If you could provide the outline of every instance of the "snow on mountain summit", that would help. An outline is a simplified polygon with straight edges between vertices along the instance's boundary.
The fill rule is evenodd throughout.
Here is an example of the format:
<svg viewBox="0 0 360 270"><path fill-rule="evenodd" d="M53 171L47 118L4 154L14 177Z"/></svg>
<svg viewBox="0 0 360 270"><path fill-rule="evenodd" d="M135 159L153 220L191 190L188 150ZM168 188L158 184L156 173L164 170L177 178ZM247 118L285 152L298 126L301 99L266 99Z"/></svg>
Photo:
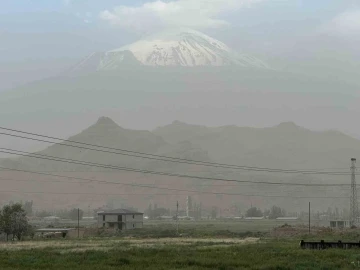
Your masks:
<svg viewBox="0 0 360 270"><path fill-rule="evenodd" d="M141 40L126 46L106 52L101 59L98 69L102 70L110 69L114 69L125 64L133 64L137 62L141 65L150 66L183 66L187 67L202 66L223 66L236 65L245 67L268 68L268 66L260 60L246 55L236 53L223 43L198 31L186 29L164 31L158 34L147 37Z"/></svg>

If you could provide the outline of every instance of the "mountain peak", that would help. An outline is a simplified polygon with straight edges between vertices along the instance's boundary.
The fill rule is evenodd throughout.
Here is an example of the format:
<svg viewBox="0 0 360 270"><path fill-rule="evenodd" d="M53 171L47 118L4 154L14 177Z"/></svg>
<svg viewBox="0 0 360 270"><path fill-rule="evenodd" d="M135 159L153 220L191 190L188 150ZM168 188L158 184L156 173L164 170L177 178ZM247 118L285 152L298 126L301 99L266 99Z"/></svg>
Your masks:
<svg viewBox="0 0 360 270"><path fill-rule="evenodd" d="M99 118L96 123L95 126L102 126L111 127L115 127L119 128L119 127L112 119L108 117L103 116Z"/></svg>
<svg viewBox="0 0 360 270"><path fill-rule="evenodd" d="M106 52L100 63L99 70L119 67L124 65L129 59L130 55L141 65L150 66L181 66L185 67L206 66L230 66L234 65L252 68L269 68L265 63L253 57L239 54L232 50L224 43L196 30L181 28L172 28L146 37L136 42L123 47Z"/></svg>

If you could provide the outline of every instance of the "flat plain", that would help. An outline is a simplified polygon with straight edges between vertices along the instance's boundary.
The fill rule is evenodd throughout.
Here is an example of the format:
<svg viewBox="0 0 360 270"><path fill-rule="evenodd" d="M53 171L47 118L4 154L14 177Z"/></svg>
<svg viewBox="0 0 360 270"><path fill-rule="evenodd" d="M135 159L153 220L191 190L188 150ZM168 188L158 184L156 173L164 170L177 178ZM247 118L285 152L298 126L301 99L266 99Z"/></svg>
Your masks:
<svg viewBox="0 0 360 270"><path fill-rule="evenodd" d="M183 222L180 231L180 235L176 234L173 223L159 222L151 222L146 224L145 229L110 236L104 235L75 239L30 240L21 242L0 243L0 269L7 269L114 269L305 269L360 269L360 253L358 249L348 250L333 249L325 250L304 250L299 247L300 239L313 240L348 240L357 241L360 237L360 231L356 230L337 232L331 231L325 228L313 228L313 234L305 234L306 227L300 225L292 226L288 225L279 227L270 232L267 227L258 231L254 228L264 228L263 224L256 226L258 222L253 223L254 227L253 232L241 229L236 230L237 226L241 227L239 222L220 222L208 224L197 223L194 230L194 223L188 222Z"/></svg>

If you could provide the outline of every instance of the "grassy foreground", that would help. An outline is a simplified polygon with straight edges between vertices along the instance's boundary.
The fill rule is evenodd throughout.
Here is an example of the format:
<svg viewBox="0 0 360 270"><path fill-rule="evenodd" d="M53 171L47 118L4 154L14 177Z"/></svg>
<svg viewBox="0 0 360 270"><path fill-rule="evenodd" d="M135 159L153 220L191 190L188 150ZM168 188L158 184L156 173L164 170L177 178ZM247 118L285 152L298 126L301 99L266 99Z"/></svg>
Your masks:
<svg viewBox="0 0 360 270"><path fill-rule="evenodd" d="M298 245L300 241L294 240L271 240L256 242L244 243L239 240L229 239L218 239L214 241L207 239L163 239L121 239L117 240L111 239L105 240L87 240L39 241L11 244L4 244L0 246L0 269L101 269L241 269L360 269L360 250L301 250Z"/></svg>

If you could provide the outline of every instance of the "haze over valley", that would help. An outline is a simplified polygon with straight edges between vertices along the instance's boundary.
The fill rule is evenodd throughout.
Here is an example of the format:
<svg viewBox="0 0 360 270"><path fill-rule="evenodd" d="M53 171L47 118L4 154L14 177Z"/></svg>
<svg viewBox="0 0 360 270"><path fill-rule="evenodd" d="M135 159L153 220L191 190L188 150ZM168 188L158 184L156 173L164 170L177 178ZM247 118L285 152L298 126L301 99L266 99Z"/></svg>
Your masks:
<svg viewBox="0 0 360 270"><path fill-rule="evenodd" d="M33 200L39 209L68 207L101 207L111 200L118 206L144 209L150 204L168 205L191 195L210 211L213 205L226 210L236 205L244 211L252 205L262 208L277 204L291 211L301 212L310 198L318 211L332 207L347 208L350 158L360 157L359 96L359 38L358 4L329 4L328 9L320 11L318 5L308 1L299 1L298 6L290 1L214 1L210 4L198 0L193 4L205 12L198 16L187 0L159 1L135 4L128 2L121 5L109 1L103 5L93 2L88 6L72 1L39 14L36 8L22 17L18 11L12 15L0 16L0 83L1 177L7 182L0 202ZM20 29L14 21L32 21ZM39 21L53 23L52 28ZM35 175L29 171L45 173Z"/></svg>

